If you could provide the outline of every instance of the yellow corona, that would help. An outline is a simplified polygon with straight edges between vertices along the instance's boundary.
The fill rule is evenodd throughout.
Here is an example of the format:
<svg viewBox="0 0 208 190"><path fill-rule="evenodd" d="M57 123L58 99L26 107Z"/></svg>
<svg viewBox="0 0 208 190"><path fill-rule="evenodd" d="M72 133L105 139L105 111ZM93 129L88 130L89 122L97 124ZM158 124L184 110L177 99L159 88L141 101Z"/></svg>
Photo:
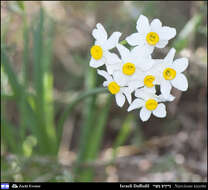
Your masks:
<svg viewBox="0 0 208 190"><path fill-rule="evenodd" d="M156 45L158 43L159 39L159 37L157 33L153 32L149 32L146 37L146 40L149 45Z"/></svg>
<svg viewBox="0 0 208 190"><path fill-rule="evenodd" d="M90 53L91 51L91 56L96 60L97 60L101 59L103 55L103 51L101 47L97 45L93 45L95 46L92 46Z"/></svg>
<svg viewBox="0 0 208 190"><path fill-rule="evenodd" d="M176 71L174 69L170 68L166 68L163 72L163 76L166 80L170 80L174 79L176 75Z"/></svg>
<svg viewBox="0 0 208 190"><path fill-rule="evenodd" d="M151 75L147 75L144 79L144 85L149 88L153 87L155 85L153 83L155 79L155 77Z"/></svg>
<svg viewBox="0 0 208 190"><path fill-rule="evenodd" d="M135 65L132 63L128 63L130 62L124 64L122 69L124 74L129 75L135 74L134 73L136 69Z"/></svg>
<svg viewBox="0 0 208 190"><path fill-rule="evenodd" d="M111 93L112 94L117 94L120 90L120 86L115 82L111 82L110 84L109 82L108 89Z"/></svg>
<svg viewBox="0 0 208 190"><path fill-rule="evenodd" d="M158 102L157 101L153 99L150 99L146 101L145 106L148 110L152 111L156 109L158 105Z"/></svg>

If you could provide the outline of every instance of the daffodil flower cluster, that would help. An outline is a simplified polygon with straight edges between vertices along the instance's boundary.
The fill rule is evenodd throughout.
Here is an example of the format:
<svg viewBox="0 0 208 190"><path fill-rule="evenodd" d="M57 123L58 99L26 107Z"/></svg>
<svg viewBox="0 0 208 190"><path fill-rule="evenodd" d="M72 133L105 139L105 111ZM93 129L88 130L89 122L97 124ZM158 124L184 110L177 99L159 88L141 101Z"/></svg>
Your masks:
<svg viewBox="0 0 208 190"><path fill-rule="evenodd" d="M185 92L188 88L188 83L186 77L182 72L185 71L188 66L188 59L184 58L174 59L176 50L173 47L163 59L152 59L151 55L153 52L154 48L164 48L168 43L168 41L175 37L176 33L175 27L162 26L160 19L153 19L151 23L149 23L148 18L142 15L138 18L136 26L137 32L132 34L125 39L132 48L129 49L119 43L121 32L113 32L109 38L103 26L99 23L97 24L95 29L93 29L92 34L95 39L95 43L91 48L91 59L89 65L94 68L97 68L105 65L106 70L97 69L98 74L105 78L103 86L108 88L109 92L115 96L116 102L119 107L123 107L126 98L129 104L128 111L141 108L140 113L140 117L142 121L147 121L152 114L157 117L162 118L166 117L166 108L164 102L171 102L176 98L171 93L172 87ZM114 48L118 49L120 56L110 51ZM159 86L160 94L156 93L156 86ZM132 102L132 94L135 98Z"/></svg>

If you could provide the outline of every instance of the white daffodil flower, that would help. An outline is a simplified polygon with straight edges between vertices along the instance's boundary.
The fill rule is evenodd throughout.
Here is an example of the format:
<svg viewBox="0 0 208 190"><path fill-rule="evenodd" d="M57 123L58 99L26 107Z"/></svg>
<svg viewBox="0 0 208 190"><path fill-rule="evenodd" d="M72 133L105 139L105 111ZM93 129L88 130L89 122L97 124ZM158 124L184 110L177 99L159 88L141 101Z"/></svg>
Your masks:
<svg viewBox="0 0 208 190"><path fill-rule="evenodd" d="M156 93L155 86L157 84L159 84L159 79L157 70L155 69L157 65L155 67L155 63L154 66L149 70L145 72L141 73L140 78L140 80L132 81L134 82L129 83L128 87L131 92L137 89L142 87L147 91L149 91L153 93Z"/></svg>
<svg viewBox="0 0 208 190"><path fill-rule="evenodd" d="M107 40L107 33L103 26L99 23L96 26L98 27L92 31L92 34L96 41L95 42L94 46L91 47L91 52L90 50L91 55L90 66L94 68L97 68L105 64L106 64L106 68L109 73L112 74L112 72L109 66L119 62L120 60L118 56L114 53L110 53L109 50L115 47L118 43L121 33L119 32L114 32Z"/></svg>
<svg viewBox="0 0 208 190"><path fill-rule="evenodd" d="M159 101L162 102L170 102L174 101L175 97L172 95L170 94L166 99L161 93L158 97Z"/></svg>
<svg viewBox="0 0 208 190"><path fill-rule="evenodd" d="M175 28L170 27L166 26L162 26L162 24L159 19L153 19L150 25L148 19L146 16L142 15L141 14L137 21L137 25L136 28L138 32L136 33L134 33L127 37L126 40L130 45L135 46L140 46L144 48L147 48L150 53L152 53L154 49L154 47L160 48L164 48L168 43L169 40L175 37L176 33L176 32Z"/></svg>
<svg viewBox="0 0 208 190"><path fill-rule="evenodd" d="M147 55L144 49L140 48L140 51L135 51L134 49L131 51L130 51L125 47L122 45L119 44L116 46L121 56L121 62L117 64L116 63L114 68L112 68L113 72L113 74L112 74L115 80L119 81L119 85L123 86L127 86L132 82L142 80L139 78L141 78L143 70L147 69L151 67L153 63L153 61L149 55L150 54ZM138 49L139 48L135 49L138 50Z"/></svg>
<svg viewBox="0 0 208 190"><path fill-rule="evenodd" d="M91 59L89 65L94 68L97 68L104 65L106 66L106 71L97 69L98 74L102 76L107 80L103 82L103 86L108 88L109 92L115 96L116 102L119 107L122 107L127 99L127 100L130 105L128 111L141 108L140 113L140 117L142 121L147 121L152 114L157 117L162 118L166 117L166 108L164 102L171 102L176 98L170 94L172 87L185 92L188 88L188 80L182 72L188 67L188 58L182 58L174 60L176 50L172 48L164 59L152 59L151 55L155 47L159 48L163 48L167 45L169 40L175 37L176 33L176 29L167 26L163 26L159 19L153 19L150 24L148 20L143 14L138 19L136 28L138 32L132 34L125 39L130 45L135 47L130 50L123 45L119 44L120 32L115 32L108 38L107 32L100 23L97 24L95 29L93 29L92 34L95 39L95 43L90 52L91 54ZM120 57L109 51L115 47L119 50ZM135 92L136 99L132 100L131 92ZM158 95L159 89L155 88L160 86L161 95Z"/></svg>
<svg viewBox="0 0 208 190"><path fill-rule="evenodd" d="M105 71L101 70L98 69L97 72L99 75L103 76L106 80L103 84L104 87L108 87L109 92L114 95L115 95L116 102L119 107L122 107L124 104L125 102L125 98L129 103L130 105L131 101L131 98L132 100L131 94L128 90L127 87L123 87L119 85L120 81L114 80L110 74ZM126 98L124 97L126 96Z"/></svg>
<svg viewBox="0 0 208 190"><path fill-rule="evenodd" d="M172 88L173 87L174 87L179 90L184 91L186 91L188 88L188 82L186 77L182 72L186 70L188 66L188 59L186 58L180 58L173 61L173 59L175 55L176 50L173 48L172 48L167 55L158 66L160 89L161 93L166 99L169 95Z"/></svg>
<svg viewBox="0 0 208 190"><path fill-rule="evenodd" d="M135 96L137 97L130 105L128 109L128 112L133 110L141 108L140 113L140 117L142 121L146 121L150 118L151 114L159 118L163 118L166 117L166 108L164 104L158 102L161 102L161 98L159 97L154 93L152 93L143 89L138 89L137 91L136 89Z"/></svg>

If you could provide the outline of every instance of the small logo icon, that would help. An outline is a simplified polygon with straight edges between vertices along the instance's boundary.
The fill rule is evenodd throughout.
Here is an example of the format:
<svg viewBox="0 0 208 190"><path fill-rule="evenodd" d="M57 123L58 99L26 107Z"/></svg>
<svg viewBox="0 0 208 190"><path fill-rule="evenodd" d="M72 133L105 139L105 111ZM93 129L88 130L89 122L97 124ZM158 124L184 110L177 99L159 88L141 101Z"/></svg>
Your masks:
<svg viewBox="0 0 208 190"><path fill-rule="evenodd" d="M9 189L9 184L7 183L1 183L1 189Z"/></svg>
<svg viewBox="0 0 208 190"><path fill-rule="evenodd" d="M15 183L14 185L13 183L12 188L18 188L18 187Z"/></svg>

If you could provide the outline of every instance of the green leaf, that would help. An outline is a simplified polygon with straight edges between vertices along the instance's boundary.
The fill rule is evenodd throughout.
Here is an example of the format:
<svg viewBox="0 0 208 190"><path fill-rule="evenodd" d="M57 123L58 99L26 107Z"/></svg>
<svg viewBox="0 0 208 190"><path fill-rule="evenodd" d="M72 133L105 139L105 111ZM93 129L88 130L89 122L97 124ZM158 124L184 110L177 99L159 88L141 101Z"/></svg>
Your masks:
<svg viewBox="0 0 208 190"><path fill-rule="evenodd" d="M24 1L16 1L19 8L20 8L23 12L25 8L24 5Z"/></svg>
<svg viewBox="0 0 208 190"><path fill-rule="evenodd" d="M115 159L117 151L119 146L123 145L129 136L131 131L132 131L132 122L134 117L132 116L134 115L128 114L125 119L123 124L115 141L113 145L113 160Z"/></svg>
<svg viewBox="0 0 208 190"><path fill-rule="evenodd" d="M23 42L24 46L23 51L23 60L22 69L21 67L22 73L23 85L24 91L27 91L28 84L28 80L29 80L27 75L28 71L28 66L29 60L28 62L29 48L29 29L27 23L27 19L26 14L22 14L23 22ZM25 116L29 115L27 113L26 103L27 105L27 96L26 92L24 93L22 93L21 99L19 103L20 103L20 136L23 142L25 137L28 121L28 117ZM24 12L24 4L22 1L22 8ZM21 6L21 1L20 4Z"/></svg>
<svg viewBox="0 0 208 190"><path fill-rule="evenodd" d="M58 151L57 150L56 133L54 123L54 114L53 95L53 77L51 69L52 62L53 44L53 37L54 25L52 21L53 20L48 20L49 23L48 24L47 36L45 39L44 49L43 64L45 68L44 69L43 79L44 97L44 104L45 118L46 132L52 147L53 147L53 150L52 150L54 153Z"/></svg>
<svg viewBox="0 0 208 190"><path fill-rule="evenodd" d="M92 125L93 127L92 131L91 129L91 134L89 139L88 140L89 145L87 150L85 151L87 152L86 157L86 162L90 162L95 160L96 159L99 152L101 143L104 135L104 130L106 126L108 116L112 101L112 95L108 95L105 105L103 107L100 112L97 113L95 118L98 118L96 124L97 125ZM92 168L86 168L82 173L80 177L81 180L87 181L91 181L93 178L94 173Z"/></svg>
<svg viewBox="0 0 208 190"><path fill-rule="evenodd" d="M34 45L33 49L34 69L34 88L36 93L35 102L35 109L37 121L37 126L38 138L38 145L41 154L54 154L56 151L56 147L54 147L54 145L50 140L50 136L49 138L48 131L46 121L46 113L45 106L46 104L44 91L45 93L44 80L44 76L46 72L47 68L48 60L50 61L50 58L46 57L49 56L51 52L46 52L45 47L45 41L44 34L45 30L44 26L45 22L45 15L43 10L41 7L38 21L35 25L33 32L33 41ZM46 78L45 76L45 80L46 82Z"/></svg>
<svg viewBox="0 0 208 190"><path fill-rule="evenodd" d="M20 147L21 146L18 146L22 144L18 144L16 142L18 138L17 137L18 131L16 131L16 127L14 126L3 118L3 115L1 115L1 131L2 139L6 144L8 146L8 150L12 152L17 154L21 152ZM3 113L4 110L1 109L1 113Z"/></svg>
<svg viewBox="0 0 208 190"><path fill-rule="evenodd" d="M70 113L72 112L74 107L83 100L90 97L90 96L95 95L101 93L105 93L108 91L104 88L94 88L96 89L92 89L87 91L80 92L80 95L79 95L67 105L63 113L58 121L57 126L57 132L58 140L57 140L60 144L61 136L62 138L63 127L65 122L68 117L70 117Z"/></svg>
<svg viewBox="0 0 208 190"><path fill-rule="evenodd" d="M177 52L179 52L183 49L188 46L189 38L190 38L192 34L193 35L196 30L198 25L201 23L202 19L202 15L201 14L197 14L195 15L191 18L180 32L177 38L174 40L173 45L175 48Z"/></svg>
<svg viewBox="0 0 208 190"><path fill-rule="evenodd" d="M14 94L16 96L19 98L21 97L22 91L23 90L22 87L19 82L17 76L13 70L11 66L11 64L7 55L4 49L5 48L1 48L1 62L3 66L3 68L8 77L8 80Z"/></svg>
<svg viewBox="0 0 208 190"><path fill-rule="evenodd" d="M87 152L90 145L89 143L89 139L91 135L92 127L94 122L96 105L95 103L96 101L96 96L91 96L91 97L86 100L85 99L85 104L83 112L83 122L81 130L81 133L79 141L79 149L76 167L75 170L75 176L77 176L78 181L82 181L82 172L79 167L79 165L87 160ZM96 87L96 71L93 69L89 67L88 68L85 78L85 86L87 90L94 89L92 88Z"/></svg>

